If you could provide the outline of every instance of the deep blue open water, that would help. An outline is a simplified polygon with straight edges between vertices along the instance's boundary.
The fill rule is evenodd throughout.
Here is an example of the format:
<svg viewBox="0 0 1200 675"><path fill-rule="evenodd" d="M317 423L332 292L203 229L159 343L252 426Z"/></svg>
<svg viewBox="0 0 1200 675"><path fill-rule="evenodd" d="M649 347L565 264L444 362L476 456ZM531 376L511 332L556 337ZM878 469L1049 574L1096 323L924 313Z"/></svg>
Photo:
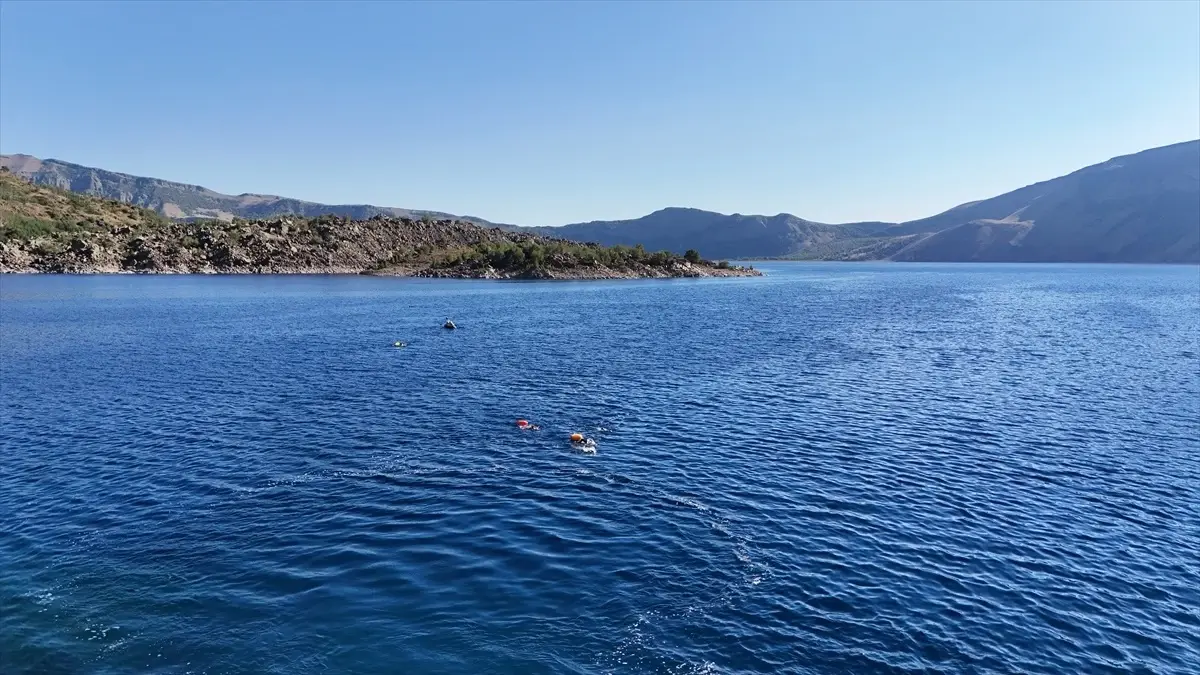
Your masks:
<svg viewBox="0 0 1200 675"><path fill-rule="evenodd" d="M0 673L20 673L447 673L1200 673L1200 267L768 264L764 279L661 282L499 283L348 277L2 277L0 286ZM578 454L566 439L575 430L597 438L597 455ZM543 425L540 433L516 430L517 417ZM451 315L461 330L438 328Z"/></svg>

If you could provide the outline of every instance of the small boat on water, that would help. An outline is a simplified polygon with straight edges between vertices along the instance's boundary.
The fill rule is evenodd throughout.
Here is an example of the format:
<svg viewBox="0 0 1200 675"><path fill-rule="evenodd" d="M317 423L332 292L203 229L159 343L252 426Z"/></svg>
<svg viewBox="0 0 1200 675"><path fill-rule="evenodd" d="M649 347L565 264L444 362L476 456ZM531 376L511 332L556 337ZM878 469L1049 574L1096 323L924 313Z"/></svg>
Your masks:
<svg viewBox="0 0 1200 675"><path fill-rule="evenodd" d="M451 319L447 318L443 326L444 329L453 330L457 328L455 324Z"/></svg>

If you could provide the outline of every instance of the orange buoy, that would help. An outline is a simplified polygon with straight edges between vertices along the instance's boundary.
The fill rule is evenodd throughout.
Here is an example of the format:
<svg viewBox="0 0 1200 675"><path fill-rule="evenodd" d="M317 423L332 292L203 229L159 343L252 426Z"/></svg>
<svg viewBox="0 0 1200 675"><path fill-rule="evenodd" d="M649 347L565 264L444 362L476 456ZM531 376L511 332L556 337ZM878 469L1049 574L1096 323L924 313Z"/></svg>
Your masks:
<svg viewBox="0 0 1200 675"><path fill-rule="evenodd" d="M529 424L528 420L522 419L518 419L515 424L519 427L529 426Z"/></svg>
<svg viewBox="0 0 1200 675"><path fill-rule="evenodd" d="M572 433L570 437L571 441L576 443L584 441L584 436L579 433Z"/></svg>

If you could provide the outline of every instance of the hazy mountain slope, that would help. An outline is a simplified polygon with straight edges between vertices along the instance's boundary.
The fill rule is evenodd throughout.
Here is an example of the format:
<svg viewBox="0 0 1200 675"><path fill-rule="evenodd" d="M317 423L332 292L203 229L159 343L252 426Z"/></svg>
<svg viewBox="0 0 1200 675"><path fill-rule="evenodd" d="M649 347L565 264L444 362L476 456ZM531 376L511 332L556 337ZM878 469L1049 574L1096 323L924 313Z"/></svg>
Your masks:
<svg viewBox="0 0 1200 675"><path fill-rule="evenodd" d="M639 219L575 224L557 228L538 229L568 238L593 240L608 244L642 244L648 249L678 250L687 244L712 257L795 257L804 259L947 261L1200 262L1200 141L1191 141L1119 157L1052 180L1041 182L989 199L968 203L928 218L897 224L877 223L821 224L784 214L776 216L725 215L691 209L665 209Z"/></svg>
<svg viewBox="0 0 1200 675"><path fill-rule="evenodd" d="M0 155L0 165L36 184L46 185L150 208L172 219L198 219L265 218L283 215L313 216L330 214L357 219L366 219L377 215L413 218L456 219L488 226L494 225L480 218L461 217L439 212L356 204L344 205L329 205L270 195L251 194L227 195L199 186L108 171L51 159L42 160L28 155Z"/></svg>
<svg viewBox="0 0 1200 675"><path fill-rule="evenodd" d="M1090 166L1062 177L1022 188L994 198L964 205L933 217L899 225L888 232L904 233L937 232L894 254L896 260L956 261L961 260L1018 261L1151 262L1200 262L1200 140L1148 150Z"/></svg>

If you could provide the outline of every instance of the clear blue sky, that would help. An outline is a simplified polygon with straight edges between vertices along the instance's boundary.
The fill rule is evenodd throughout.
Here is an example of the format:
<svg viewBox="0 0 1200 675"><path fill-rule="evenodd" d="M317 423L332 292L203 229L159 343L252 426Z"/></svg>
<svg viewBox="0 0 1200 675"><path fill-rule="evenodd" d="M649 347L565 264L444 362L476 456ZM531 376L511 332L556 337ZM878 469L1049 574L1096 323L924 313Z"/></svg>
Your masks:
<svg viewBox="0 0 1200 675"><path fill-rule="evenodd" d="M434 209L529 225L636 217L665 206L689 206L731 213L790 213L825 222L914 219L1130 152L1200 137L1200 2L866 4L798 2L750 3L335 3L0 3L0 149L202 185L224 192L265 192L325 202L351 202Z"/></svg>

